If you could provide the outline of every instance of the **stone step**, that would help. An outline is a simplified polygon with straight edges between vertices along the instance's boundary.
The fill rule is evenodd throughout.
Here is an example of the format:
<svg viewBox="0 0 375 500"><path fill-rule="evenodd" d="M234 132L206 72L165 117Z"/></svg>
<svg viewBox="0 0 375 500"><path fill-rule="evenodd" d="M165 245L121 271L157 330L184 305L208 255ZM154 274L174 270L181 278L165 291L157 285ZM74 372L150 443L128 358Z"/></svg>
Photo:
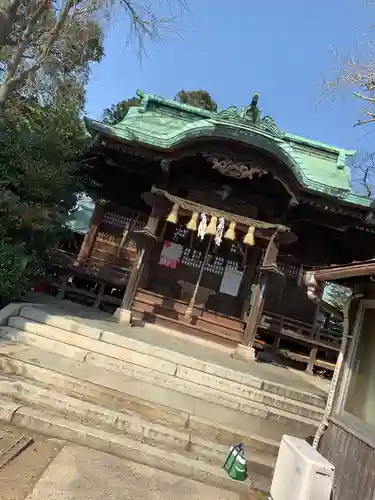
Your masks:
<svg viewBox="0 0 375 500"><path fill-rule="evenodd" d="M53 352L59 347L61 354L81 359L89 354L87 360L90 362L107 361L107 357L122 360L121 366L127 370L134 370L136 365L139 372L147 373L146 368L169 375L173 375L174 379L181 379L185 382L189 382L228 393L232 396L236 396L290 412L294 415L298 414L318 421L322 418L323 408L287 397L287 396L241 383L194 368L178 364L178 363L130 350L109 342L95 339L23 318L16 317L9 319L9 325L14 328L52 340L48 343L40 339L24 336L18 340L27 343L33 343L37 342L40 347ZM109 333L111 342L125 338L109 332L104 332L103 336ZM272 384L257 380L263 384L271 385L274 390L280 389ZM79 349L70 349L64 345L79 347ZM97 353L105 356L105 358L95 355L90 353ZM65 344L58 347L55 341ZM155 373L156 378L160 378L160 374ZM255 383L256 379L251 379L251 384ZM145 376L150 377L150 372ZM201 361L195 360L201 365ZM3 329L4 334L7 332Z"/></svg>
<svg viewBox="0 0 375 500"><path fill-rule="evenodd" d="M118 456L142 464L200 482L205 483L226 490L235 492L247 497L250 493L252 486L250 480L243 482L233 481L222 468L216 465L208 464L201 460L196 460L170 450L162 449L119 434L112 433L107 430L92 427L70 420L52 412L41 409L16 404L13 414L7 423L42 434L55 437ZM9 406L9 400L0 401L0 405Z"/></svg>
<svg viewBox="0 0 375 500"><path fill-rule="evenodd" d="M10 344L0 346L0 371L8 375L16 375L79 398L106 408L126 413L135 414L150 422L161 424L178 430L185 429L196 431L208 440L215 440L224 445L242 442L255 450L276 456L278 444L283 434L287 433L301 437L307 437L315 431L316 426L295 422L288 426L275 421L254 416L199 399L195 397L127 377L120 373L116 373L31 347Z"/></svg>
<svg viewBox="0 0 375 500"><path fill-rule="evenodd" d="M173 450L188 457L222 466L228 452L229 445L222 445L216 440L208 440L203 438L199 432L186 428L176 429L148 421L135 414L121 412L105 408L67 395L52 388L45 387L18 377L0 378L0 394L17 401L24 405L42 407L62 415L70 420L93 427L105 429L112 433L126 435L133 439L165 449ZM246 452L250 477L261 475L270 481L276 458L247 447Z"/></svg>
<svg viewBox="0 0 375 500"><path fill-rule="evenodd" d="M68 332L93 339L107 345L117 346L111 351L96 351L90 347L95 352L101 352L112 357L114 352L121 353L120 359L131 363L161 371L165 373L174 374L177 368L182 367L188 368L200 373L194 374L196 378L203 374L213 376L205 379L211 388L214 382L213 378L220 379L215 382L220 385L222 391L226 383L232 393L233 382L240 384L240 395L242 397L243 386L260 390L290 399L302 402L324 410L325 404L325 398L316 394L259 378L245 371L247 365L228 358L226 367L210 361L210 349L205 350L207 354L203 359L184 354L178 351L182 343L169 338L170 349L129 336L122 335L123 329L120 325L107 321L97 321L88 319L83 322L82 318L69 317L49 310L41 309L35 306L22 307L19 315L24 318ZM87 344L80 343L77 347L87 348ZM141 329L135 329L138 333L141 337ZM75 338L72 345L76 345L77 338ZM19 329L24 329L19 326L14 326ZM34 331L30 333L38 333Z"/></svg>
<svg viewBox="0 0 375 500"><path fill-rule="evenodd" d="M318 421L322 418L321 410L309 405L290 400L282 396L274 395L269 396L263 392L232 382L233 389L231 395L222 389L228 389L227 384L223 384L221 379L184 367L176 366L172 375L172 363L163 361L157 366L161 370L164 366L171 374L130 363L119 358L122 354L118 347L45 325L20 318L11 318L8 324L24 328L24 330L19 330L12 326L2 327L0 335L10 340L34 346L46 351L54 353L119 373L163 387L169 388L184 394L189 394L207 401L250 414L272 419L285 423L296 421L314 424L314 421ZM61 342L59 339L72 342L70 343ZM102 352L95 352L88 348L95 349ZM47 336L38 335L43 332ZM125 357L129 351L125 351Z"/></svg>

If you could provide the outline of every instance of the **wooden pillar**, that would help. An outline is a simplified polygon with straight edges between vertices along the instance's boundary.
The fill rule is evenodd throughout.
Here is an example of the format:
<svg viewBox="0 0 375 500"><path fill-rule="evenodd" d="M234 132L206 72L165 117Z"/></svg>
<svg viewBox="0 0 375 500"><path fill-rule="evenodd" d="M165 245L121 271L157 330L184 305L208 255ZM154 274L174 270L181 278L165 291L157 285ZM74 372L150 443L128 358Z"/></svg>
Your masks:
<svg viewBox="0 0 375 500"><path fill-rule="evenodd" d="M266 285L268 277L266 273L260 272L259 279L254 291L251 309L248 317L245 329L243 340L242 344L251 348L252 349L255 338L260 316L263 310L265 299L265 295Z"/></svg>
<svg viewBox="0 0 375 500"><path fill-rule="evenodd" d="M260 247L252 247L250 253L247 257L246 262L246 268L241 287L239 295L239 300L242 304L241 315L241 319L246 320L249 309L249 290L253 283L255 277L257 265L260 257Z"/></svg>
<svg viewBox="0 0 375 500"><path fill-rule="evenodd" d="M143 229L134 231L133 236L136 236L137 240L137 255L130 274L123 299L119 308L117 308L113 315L118 321L131 324L131 308L138 286L142 272L143 271L145 258L156 239L158 225L164 206L158 198L154 202L147 224Z"/></svg>
<svg viewBox="0 0 375 500"><path fill-rule="evenodd" d="M311 337L315 340L319 338L320 331L321 327L320 318L320 308L318 304L315 311L314 320L311 333ZM318 351L318 347L314 346L310 348L309 359L306 369L306 372L311 375L313 375L313 371L317 357Z"/></svg>
<svg viewBox="0 0 375 500"><path fill-rule="evenodd" d="M103 283L101 283L94 302L93 307L98 308L99 308L105 291L105 284Z"/></svg>
<svg viewBox="0 0 375 500"><path fill-rule="evenodd" d="M273 271L277 271L277 266L276 261L279 249L279 243L277 240L278 232L276 231L270 239L262 262L258 282L256 285L253 296L251 309L246 323L244 335L242 343L237 348L235 354L238 357L248 360L255 360L255 351L253 346L260 318L263 311L266 295L267 282L269 278L269 274Z"/></svg>
<svg viewBox="0 0 375 500"><path fill-rule="evenodd" d="M69 284L69 280L70 276L66 275L63 275L61 279L61 286L56 296L57 299L64 299L65 295L66 292Z"/></svg>
<svg viewBox="0 0 375 500"><path fill-rule="evenodd" d="M187 309L185 315L187 317L191 317L200 285L202 280L204 269L207 263L209 254L211 247L213 239L213 236L209 236L208 241L207 247L205 252L202 264L200 269L195 287Z"/></svg>
<svg viewBox="0 0 375 500"><path fill-rule="evenodd" d="M143 266L143 262L146 251L146 247L138 249L136 258L129 276L129 280L128 280L125 293L122 300L121 308L125 310L129 310L132 304L132 300L134 296L141 272Z"/></svg>
<svg viewBox="0 0 375 500"><path fill-rule="evenodd" d="M104 217L105 209L106 208L98 203L95 206L92 216L89 230L86 234L82 243L80 250L74 263L74 266L79 266L83 264L89 256L95 241L99 226Z"/></svg>
<svg viewBox="0 0 375 500"><path fill-rule="evenodd" d="M306 371L308 374L313 375L313 371L317 357L318 349L317 347L313 347L310 351L308 365L307 363Z"/></svg>

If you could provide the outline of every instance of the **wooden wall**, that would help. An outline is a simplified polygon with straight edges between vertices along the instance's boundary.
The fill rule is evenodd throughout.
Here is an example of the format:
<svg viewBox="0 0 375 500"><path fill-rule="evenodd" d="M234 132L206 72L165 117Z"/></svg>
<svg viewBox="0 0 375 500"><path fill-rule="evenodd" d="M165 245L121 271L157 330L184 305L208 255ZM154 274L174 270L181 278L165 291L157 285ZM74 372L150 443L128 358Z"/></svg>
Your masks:
<svg viewBox="0 0 375 500"><path fill-rule="evenodd" d="M122 206L108 205L102 222L99 227L95 242L91 250L90 257L126 269L131 268L136 256L136 244L128 239L120 252L121 241L124 243L124 235L129 228L141 229L146 223L149 216ZM279 258L279 263L285 274L285 279L270 280L267 289L265 310L277 314L312 324L314 319L315 306L307 297L305 291L299 286L298 279L300 268L297 263L288 258ZM199 272L199 266L195 265L194 259L187 249L187 254L176 269L169 269L158 265L163 242L154 248L147 265L147 269L142 280L141 286L151 290L177 299L181 299L181 288L177 281L184 281L195 285ZM239 298L231 297L219 293L220 286L224 269L224 261L219 265L212 265L216 257L212 255L202 279L201 287L210 289L217 293L211 296L207 305L209 309L236 317L242 317L246 300L247 291L241 289ZM225 249L221 249L226 262L231 260L234 267L241 266L241 256L236 252L232 252L226 243ZM173 241L173 235L176 230L175 226L168 225L164 236L166 240ZM248 249L248 261L252 261L251 266L255 268L257 259L252 259L252 255L258 248ZM198 252L195 257L198 263L202 257ZM198 248L203 254L206 246L202 243L202 248ZM190 246L183 237L181 243ZM248 284L253 280L250 275Z"/></svg>
<svg viewBox="0 0 375 500"><path fill-rule="evenodd" d="M145 286L147 290L173 298L182 300L188 303L191 297L190 293L184 296L181 286L183 282L195 286L199 274L202 261L207 248L207 239L200 243L196 238L193 242L183 224L179 229L172 225L167 225L163 238L167 241L173 241L182 245L184 250L178 266L173 269L159 265L160 256L164 242L156 245L150 257L151 261L150 270ZM243 282L236 297L220 293L220 288L226 264L244 272L247 264L254 269L259 257L259 249L255 247L246 250L243 254L234 243L224 240L220 248L210 253L202 278L200 288L209 290L213 292L206 303L208 309L230 316L240 318L249 290L249 282ZM246 279L252 278L246 275Z"/></svg>
<svg viewBox="0 0 375 500"><path fill-rule="evenodd" d="M313 324L314 320L316 306L312 301L308 299L306 291L303 285L301 286L299 275L301 271L300 266L288 256L280 256L278 260L278 264L280 268L284 273L284 279L275 279L269 280L266 293L265 310L279 315L295 319L306 323Z"/></svg>
<svg viewBox="0 0 375 500"><path fill-rule="evenodd" d="M335 467L335 479L332 500L374 500L375 488L375 449L365 442L354 435L347 429L345 429L336 422L331 422L324 435L321 441L319 449L320 453L332 463Z"/></svg>
<svg viewBox="0 0 375 500"><path fill-rule="evenodd" d="M146 224L148 216L125 208L119 207L108 206L105 213L103 221L99 226L97 236L90 254L91 257L108 262L127 269L131 267L136 257L136 246L134 241L128 239L124 242L125 233L129 230L142 228ZM121 249L121 243L125 243Z"/></svg>

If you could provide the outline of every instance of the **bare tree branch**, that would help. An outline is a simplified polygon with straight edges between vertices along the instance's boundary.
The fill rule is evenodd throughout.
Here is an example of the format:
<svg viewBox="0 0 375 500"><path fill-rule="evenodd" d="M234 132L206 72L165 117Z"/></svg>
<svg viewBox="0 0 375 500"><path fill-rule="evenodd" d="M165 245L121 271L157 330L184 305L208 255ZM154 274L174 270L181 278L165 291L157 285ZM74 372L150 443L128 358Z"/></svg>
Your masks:
<svg viewBox="0 0 375 500"><path fill-rule="evenodd" d="M130 22L130 30L137 43L139 57L145 52L145 42L150 41L160 41L168 33L175 31L175 18L172 13L172 5L178 5L183 9L187 7L186 0L141 0L137 2L132 0L12 0L5 7L1 5L4 0L0 0L0 19L4 19L4 29L0 31L0 61L3 77L0 83L0 111L4 108L8 99L14 92L38 78L39 73L48 68L58 70L58 61L64 65L60 72L69 71L78 64L81 55L83 60L86 56L85 43L89 48L94 38L90 35L90 22L100 26L107 20L123 11ZM155 3L167 10L168 15L164 17L157 14ZM72 26L77 39L71 40ZM125 36L125 42L129 42L129 36Z"/></svg>
<svg viewBox="0 0 375 500"><path fill-rule="evenodd" d="M353 126L357 126L375 122L375 46L372 37L374 30L374 26L372 26L370 32L370 37L364 40L360 43L356 53L345 56L333 50L333 54L338 64L336 71L336 77L328 81L324 82L324 87L325 94L330 93L336 94L340 90L348 91L356 98L364 103L365 107L359 111L366 117L360 118Z"/></svg>
<svg viewBox="0 0 375 500"><path fill-rule="evenodd" d="M352 182L355 188L359 188L361 192L370 198L373 198L375 194L375 152L370 154L366 154L357 164L353 165L352 172Z"/></svg>

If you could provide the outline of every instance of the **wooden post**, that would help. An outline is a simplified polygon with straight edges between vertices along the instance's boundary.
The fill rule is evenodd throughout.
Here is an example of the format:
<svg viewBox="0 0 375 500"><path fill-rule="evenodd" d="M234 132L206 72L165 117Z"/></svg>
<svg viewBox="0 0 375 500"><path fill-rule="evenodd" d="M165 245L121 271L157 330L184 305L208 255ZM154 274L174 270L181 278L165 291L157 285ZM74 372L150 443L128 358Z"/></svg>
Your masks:
<svg viewBox="0 0 375 500"><path fill-rule="evenodd" d="M144 260L147 252L150 248L153 237L156 241L156 235L161 214L162 213L163 205L158 203L159 199L156 199L154 203L146 227L136 232L140 239L136 259L133 265L126 288L125 293L119 308L117 308L113 315L118 321L131 324L131 308L137 289L142 271L144 267Z"/></svg>
<svg viewBox="0 0 375 500"><path fill-rule="evenodd" d="M269 276L269 271L277 269L276 261L279 249L279 243L277 240L278 230L271 237L266 250L262 263L258 281L254 291L251 309L246 324L242 343L238 345L234 355L249 361L255 359L255 351L253 346L259 322L264 306L266 294L266 287Z"/></svg>
<svg viewBox="0 0 375 500"><path fill-rule="evenodd" d="M185 316L189 318L192 315L197 295L199 290L200 284L202 280L204 269L207 263L210 249L211 249L211 245L213 240L213 236L210 236L208 240L207 248L206 249L201 267L198 276L197 280L191 299L190 299L188 307L185 313Z"/></svg>
<svg viewBox="0 0 375 500"><path fill-rule="evenodd" d="M125 293L121 304L121 308L126 310L130 310L132 299L135 293L138 280L141 270L145 254L146 249L144 248L139 249L128 280Z"/></svg>
<svg viewBox="0 0 375 500"><path fill-rule="evenodd" d="M65 275L61 278L62 284L61 282L61 286L56 296L57 299L64 299L65 295L66 292L69 284L69 280L70 276L66 275Z"/></svg>
<svg viewBox="0 0 375 500"><path fill-rule="evenodd" d="M311 332L311 337L314 339L320 338L319 337L321 326L319 319L320 314L320 310L319 305L316 307L313 324ZM318 352L318 348L314 345L310 350L309 356L309 360L306 368L306 372L311 375L313 375L313 371L317 357Z"/></svg>
<svg viewBox="0 0 375 500"><path fill-rule="evenodd" d="M249 309L249 290L252 286L256 271L257 264L259 260L260 254L260 247L252 247L249 258L246 259L246 268L245 273L243 278L239 295L239 301L242 302L241 319L245 320ZM247 252L248 254L248 248L246 248Z"/></svg>
<svg viewBox="0 0 375 500"><path fill-rule="evenodd" d="M101 283L99 287L99 289L94 302L93 307L98 308L100 307L100 304L104 294L105 288L105 284L103 283Z"/></svg>
<svg viewBox="0 0 375 500"><path fill-rule="evenodd" d="M276 262L279 250L280 244L277 240L277 235L278 237L279 233L277 230L271 237L269 242L263 259L262 266L264 268L272 267L276 266Z"/></svg>
<svg viewBox="0 0 375 500"><path fill-rule="evenodd" d="M251 309L248 317L245 329L243 340L243 344L251 348L252 349L255 338L260 316L263 310L265 299L265 294L267 279L267 275L263 273L260 273L259 279L254 291Z"/></svg>
<svg viewBox="0 0 375 500"><path fill-rule="evenodd" d="M313 347L310 351L308 365L307 363L306 371L308 374L313 375L313 371L317 357L318 349L317 347Z"/></svg>
<svg viewBox="0 0 375 500"><path fill-rule="evenodd" d="M102 205L96 203L92 216L89 230L86 234L82 243L80 250L74 263L74 266L80 266L85 262L89 255L95 242L95 241L99 226L102 221L104 217L105 209Z"/></svg>

